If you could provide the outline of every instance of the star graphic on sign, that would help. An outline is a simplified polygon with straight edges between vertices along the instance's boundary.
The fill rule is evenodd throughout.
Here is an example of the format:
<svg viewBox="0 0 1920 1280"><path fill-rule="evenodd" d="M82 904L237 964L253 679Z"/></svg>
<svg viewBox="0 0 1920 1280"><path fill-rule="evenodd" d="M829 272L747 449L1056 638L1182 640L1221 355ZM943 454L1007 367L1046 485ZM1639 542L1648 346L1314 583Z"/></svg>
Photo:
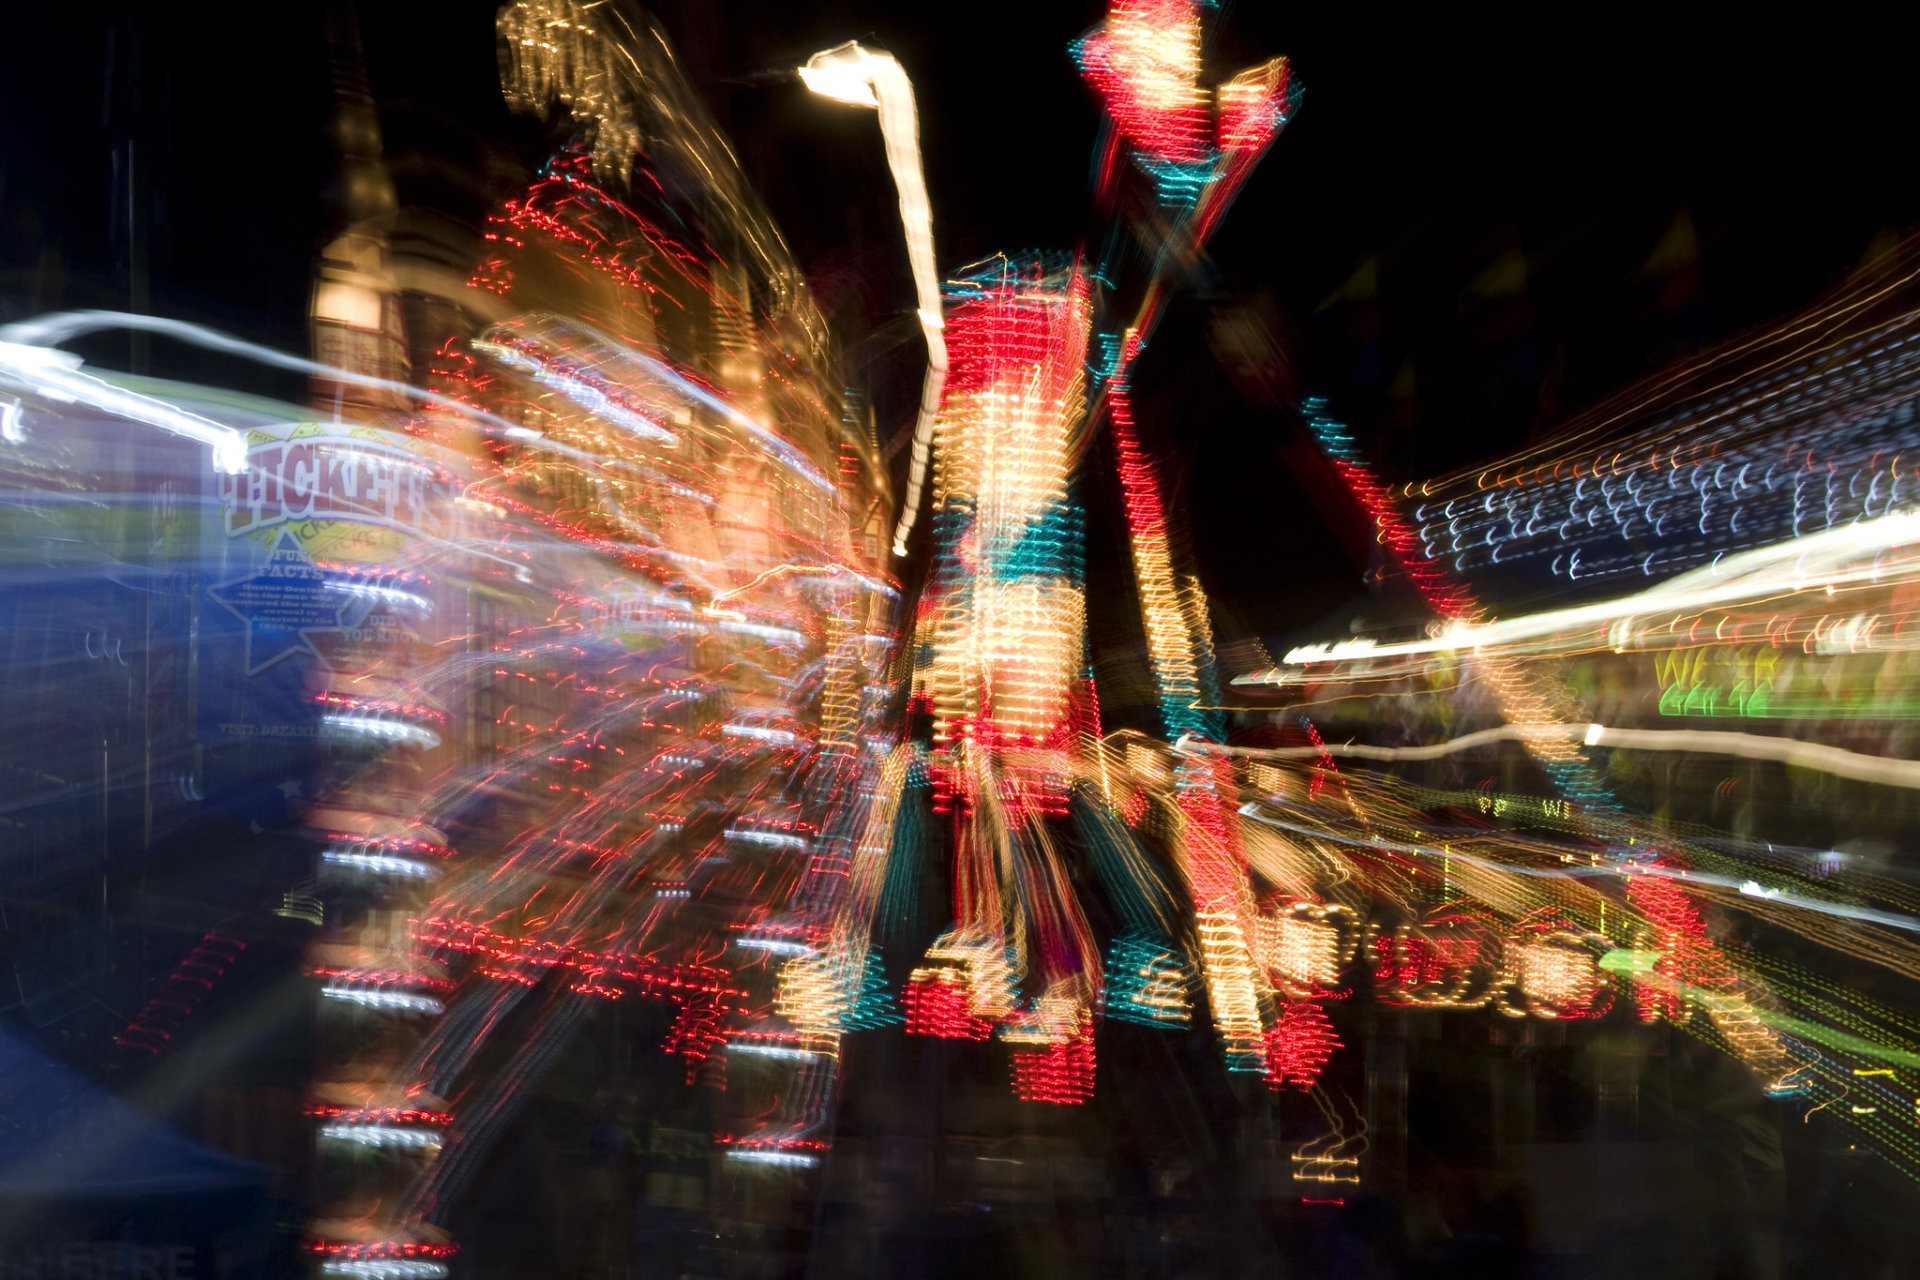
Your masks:
<svg viewBox="0 0 1920 1280"><path fill-rule="evenodd" d="M282 528L265 561L250 575L208 588L208 595L245 624L247 675L252 676L294 654L305 653L319 657L308 633L338 628L347 598L327 587L327 574L308 557L290 531Z"/></svg>

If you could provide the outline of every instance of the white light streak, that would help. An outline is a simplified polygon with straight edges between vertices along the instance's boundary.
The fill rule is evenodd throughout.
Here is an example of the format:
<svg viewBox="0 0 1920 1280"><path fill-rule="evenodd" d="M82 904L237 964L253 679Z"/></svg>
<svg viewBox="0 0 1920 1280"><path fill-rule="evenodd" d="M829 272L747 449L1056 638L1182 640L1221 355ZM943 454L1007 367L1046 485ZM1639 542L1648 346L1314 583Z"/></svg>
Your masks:
<svg viewBox="0 0 1920 1280"><path fill-rule="evenodd" d="M803 956L812 954L812 948L805 944L777 939L754 937L736 938L736 945L746 948L766 951L773 954L785 956Z"/></svg>
<svg viewBox="0 0 1920 1280"><path fill-rule="evenodd" d="M444 1280L448 1270L444 1263L431 1263L415 1257L349 1257L349 1259L327 1259L321 1265L322 1276L358 1276L363 1280Z"/></svg>
<svg viewBox="0 0 1920 1280"><path fill-rule="evenodd" d="M1233 748L1214 746L1184 734L1174 745L1177 751L1195 754L1226 754L1261 759L1316 759L1323 755L1387 761L1436 759L1457 752L1502 741L1553 738L1573 739L1592 732L1597 726L1579 724L1546 723L1536 724L1503 725L1465 735L1436 744L1400 747L1383 747L1359 743L1335 743L1275 748Z"/></svg>
<svg viewBox="0 0 1920 1280"><path fill-rule="evenodd" d="M799 73L809 89L834 100L877 109L889 167L895 182L928 362L913 439L907 490L891 548L895 556L906 555L906 541L915 524L924 487L934 425L939 410L948 364L942 308L933 248L930 201L925 184L918 137L917 114L911 82L892 55L870 51L853 41L813 55Z"/></svg>
<svg viewBox="0 0 1920 1280"><path fill-rule="evenodd" d="M1631 641L1631 623L1643 615L1667 616L1786 593L1817 590L1881 581L1889 570L1871 556L1920 541L1920 513L1905 511L1722 557L1709 566L1683 574L1646 591L1608 601L1477 624L1451 624L1434 637L1384 644L1362 639L1294 648L1282 660L1290 666L1348 659L1506 649L1559 638L1564 632L1603 631L1616 648ZM1262 672L1236 679L1237 684L1282 683L1278 673Z"/></svg>
<svg viewBox="0 0 1920 1280"><path fill-rule="evenodd" d="M444 1012L444 1004L436 998L418 993L356 986L346 987L328 985L319 992L323 998L343 1001L374 1009L416 1012L438 1015Z"/></svg>
<svg viewBox="0 0 1920 1280"><path fill-rule="evenodd" d="M805 851L810 848L810 841L804 837L785 833L759 830L748 828L732 827L724 831L725 838L776 847Z"/></svg>
<svg viewBox="0 0 1920 1280"><path fill-rule="evenodd" d="M54 313L0 327L0 377L10 365L26 371L45 369L63 370L106 392L176 415L166 421L154 421L125 407L94 406L166 429L194 435L215 447L215 463L231 475L245 472L245 434L200 418L156 399L127 392L77 371L82 367L81 358L53 348L60 343L100 330L128 330L157 333L187 344L242 357L267 366L302 373L346 385L388 391L423 402L502 433L520 429L516 424L450 397L403 382L359 374L243 340L201 326L164 317L98 310ZM92 404L91 399L60 383L39 381L34 389L62 402ZM232 444L203 433L208 426L230 435Z"/></svg>
<svg viewBox="0 0 1920 1280"><path fill-rule="evenodd" d="M321 1265L322 1275L358 1277L362 1280L442 1280L449 1275L446 1265L435 1261L411 1259L348 1259L344 1260L324 1260Z"/></svg>
<svg viewBox="0 0 1920 1280"><path fill-rule="evenodd" d="M722 620L716 629L724 632L754 636L781 645L798 646L804 644L806 638L802 633L790 629L736 620Z"/></svg>
<svg viewBox="0 0 1920 1280"><path fill-rule="evenodd" d="M25 389L65 403L76 404L147 425L209 446L214 467L225 474L243 474L246 469L246 437L242 432L201 417L156 398L129 391L82 371L81 358L59 350L0 340L0 376ZM7 419L7 439L18 441L18 405Z"/></svg>
<svg viewBox="0 0 1920 1280"><path fill-rule="evenodd" d="M1584 741L1589 745L1656 751L1697 751L1774 761L1866 782L1910 789L1920 789L1920 762L1870 755L1799 739L1726 731L1617 729L1598 725L1585 726Z"/></svg>
<svg viewBox="0 0 1920 1280"><path fill-rule="evenodd" d="M799 745L801 738L789 731L744 724L731 723L721 727L723 735L752 738L783 746Z"/></svg>
<svg viewBox="0 0 1920 1280"><path fill-rule="evenodd" d="M617 403L586 379L501 343L476 339L470 345L509 367L528 374L538 383L556 390L591 413L639 438L673 446L680 443L675 435L650 419Z"/></svg>
<svg viewBox="0 0 1920 1280"><path fill-rule="evenodd" d="M335 1124L322 1125L318 1135L325 1140L343 1141L373 1147L399 1147L417 1149L436 1149L442 1146L443 1140L439 1131L425 1128L415 1128L378 1124Z"/></svg>
<svg viewBox="0 0 1920 1280"><path fill-rule="evenodd" d="M729 1054L740 1053L771 1058L793 1060L806 1060L825 1055L822 1051L791 1046L769 1044L754 1042L730 1041L727 1047Z"/></svg>
<svg viewBox="0 0 1920 1280"><path fill-rule="evenodd" d="M1768 760L1886 786L1920 789L1920 761L1871 755L1799 739L1730 731L1624 729L1589 723L1534 723L1498 726L1427 746L1385 747L1356 743L1260 749L1216 747L1183 735L1175 749L1192 754L1226 754L1261 759L1310 759L1325 755L1384 761L1435 759L1464 750L1512 739L1525 741L1578 740L1585 745L1656 751L1693 751Z"/></svg>
<svg viewBox="0 0 1920 1280"><path fill-rule="evenodd" d="M1541 879L1582 879L1621 876L1649 876L1737 891L1769 901L1834 917L1878 924L1911 932L1920 932L1920 918L1863 906L1859 906L1775 890L1763 890L1759 895L1747 894L1743 885L1758 883L1694 869L1666 866L1635 859L1636 850L1616 848L1612 851L1628 860L1594 865L1569 864L1558 867L1542 867L1503 862L1470 854L1455 846L1444 849L1387 840L1376 836L1349 836L1324 828L1286 822L1260 813L1256 804L1251 802L1238 809L1240 815L1270 827L1313 838L1362 848L1387 850L1442 862L1452 860L1503 873ZM1601 967L1612 967L1604 956ZM1610 957L1629 953L1613 952Z"/></svg>
<svg viewBox="0 0 1920 1280"><path fill-rule="evenodd" d="M438 869L427 863L390 855L357 853L329 850L322 853L323 863L375 875L395 875L412 878L429 879L438 876Z"/></svg>
<svg viewBox="0 0 1920 1280"><path fill-rule="evenodd" d="M432 604L426 597L399 589L376 584L329 579L324 584L325 590L384 601L390 604L404 604L415 608L424 614L432 613Z"/></svg>
<svg viewBox="0 0 1920 1280"><path fill-rule="evenodd" d="M441 745L439 735L431 730L399 720L352 714L330 714L323 717L323 723L330 728L361 734L390 741L404 742L430 749Z"/></svg>
<svg viewBox="0 0 1920 1280"><path fill-rule="evenodd" d="M810 1168L818 1165L818 1158L812 1155L788 1151L734 1148L727 1151L727 1159L787 1167Z"/></svg>

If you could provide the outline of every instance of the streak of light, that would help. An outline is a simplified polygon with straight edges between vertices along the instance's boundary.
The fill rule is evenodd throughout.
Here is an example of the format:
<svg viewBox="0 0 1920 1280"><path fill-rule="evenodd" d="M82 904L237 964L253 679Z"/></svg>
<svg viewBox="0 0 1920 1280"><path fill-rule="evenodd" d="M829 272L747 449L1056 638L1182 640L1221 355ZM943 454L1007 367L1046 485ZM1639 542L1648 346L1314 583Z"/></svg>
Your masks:
<svg viewBox="0 0 1920 1280"><path fill-rule="evenodd" d="M916 108L911 82L895 58L851 42L815 53L798 72L809 89L840 102L877 109L889 168L895 183L918 304L917 314L928 351L928 363L913 438L907 491L893 539L892 551L897 557L906 555L906 541L916 522L925 482L935 421L938 416L948 365L940 290L933 249L930 199L926 189L920 151Z"/></svg>
<svg viewBox="0 0 1920 1280"><path fill-rule="evenodd" d="M246 471L246 438L243 433L181 409L157 398L129 391L82 371L83 363L77 356L43 347L0 339L0 376L15 385L63 403L78 404L138 422L209 446L215 469L235 476ZM22 438L18 428L18 404L8 416L6 439L16 441Z"/></svg>
<svg viewBox="0 0 1920 1280"><path fill-rule="evenodd" d="M323 1139L349 1142L372 1147L393 1147L431 1149L440 1147L443 1142L441 1135L435 1130L373 1124L330 1124L320 1127L319 1136Z"/></svg>
<svg viewBox="0 0 1920 1280"><path fill-rule="evenodd" d="M1670 867L1644 862L1601 863L1594 865L1569 864L1556 867L1533 867L1476 856L1454 847L1440 848L1387 840L1376 836L1348 836L1329 829L1285 822L1258 812L1258 802L1249 802L1238 811L1242 816L1271 827L1336 843L1408 854L1440 862L1457 861L1499 872L1543 879L1582 879L1651 877L1733 890L1739 894L1842 918L1920 933L1920 918L1879 909L1818 899L1776 888L1757 893L1748 890L1755 881L1687 868ZM1624 856L1632 851L1616 850Z"/></svg>
<svg viewBox="0 0 1920 1280"><path fill-rule="evenodd" d="M782 1167L803 1168L815 1167L819 1162L816 1156L795 1152L771 1150L732 1148L726 1152L727 1159Z"/></svg>
<svg viewBox="0 0 1920 1280"><path fill-rule="evenodd" d="M1888 576L1889 568L1876 560L1850 564L1865 556L1920 542L1920 512L1905 511L1854 523L1721 558L1712 565L1683 574L1646 591L1606 601L1488 622L1453 622L1429 639L1382 643L1363 638L1338 643L1302 646L1289 651L1283 660L1288 665L1515 648L1534 642L1552 641L1569 631L1593 630L1596 645L1605 634L1616 647L1627 638L1631 620L1643 615L1693 611L1717 604L1752 600L1778 594L1880 581ZM1282 683L1275 673L1263 672L1237 678L1237 684Z"/></svg>
<svg viewBox="0 0 1920 1280"><path fill-rule="evenodd" d="M379 1010L396 1010L437 1015L444 1012L444 1004L434 997L408 992L359 987L325 986L320 993L323 998L341 1001Z"/></svg>
<svg viewBox="0 0 1920 1280"><path fill-rule="evenodd" d="M425 1260L395 1259L342 1260L330 1259L321 1263L320 1270L323 1275L353 1277L359 1280L445 1280L449 1269L442 1263Z"/></svg>
<svg viewBox="0 0 1920 1280"><path fill-rule="evenodd" d="M437 869L424 862L387 855L357 853L328 850L321 855L324 863L377 875L385 874L424 879L431 878L439 874Z"/></svg>
<svg viewBox="0 0 1920 1280"><path fill-rule="evenodd" d="M1502 741L1576 740L1586 745L1650 751L1694 751L1774 761L1856 780L1909 789L1920 788L1920 762L1878 756L1798 739L1731 731L1622 729L1596 724L1505 724L1438 743L1404 747L1386 747L1357 743L1328 743L1323 747L1235 748L1213 746L1185 736L1175 744L1183 752L1232 755L1260 759L1309 759L1325 754L1383 761L1428 760Z"/></svg>

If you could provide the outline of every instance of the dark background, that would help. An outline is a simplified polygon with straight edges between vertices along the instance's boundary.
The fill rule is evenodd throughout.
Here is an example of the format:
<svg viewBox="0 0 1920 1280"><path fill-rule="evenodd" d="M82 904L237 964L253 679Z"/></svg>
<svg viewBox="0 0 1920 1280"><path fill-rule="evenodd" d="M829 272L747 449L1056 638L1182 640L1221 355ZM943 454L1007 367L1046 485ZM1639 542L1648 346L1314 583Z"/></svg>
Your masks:
<svg viewBox="0 0 1920 1280"><path fill-rule="evenodd" d="M1192 520L1194 557L1215 602L1222 641L1258 634L1273 643L1345 629L1366 568L1364 542L1328 526L1340 503L1287 447L1295 429L1286 405L1243 395L1210 351L1209 323L1223 311L1254 316L1278 341L1281 394L1327 394L1390 478L1426 476L1538 438L1588 404L1692 351L1803 307L1920 219L1912 167L1920 121L1908 98L1904 45L1878 13L1834 7L1714 20L1663 8L1609 8L1589 16L1227 3L1209 17L1213 78L1279 51L1293 57L1306 100L1216 236L1210 264L1167 320L1138 374L1144 435ZM38 6L9 18L14 56L0 90L0 317L88 305L180 315L304 351L312 255L334 227L325 4L272 7ZM855 382L872 395L883 434L909 427L922 358L891 186L873 116L809 96L786 71L814 50L853 37L895 52L917 83L939 261L944 269L1004 248L1069 248L1084 229L1097 106L1066 55L1066 43L1101 17L1099 4L742 3L663 3L658 14L842 332ZM401 201L471 226L523 183L551 136L501 105L489 3L360 6L365 61ZM152 370L302 396L250 368L218 367L160 345ZM1093 577L1124 569L1124 548L1108 497L1091 491ZM105 343L90 356L124 363L128 354ZM1087 487L1107 483L1097 454Z"/></svg>

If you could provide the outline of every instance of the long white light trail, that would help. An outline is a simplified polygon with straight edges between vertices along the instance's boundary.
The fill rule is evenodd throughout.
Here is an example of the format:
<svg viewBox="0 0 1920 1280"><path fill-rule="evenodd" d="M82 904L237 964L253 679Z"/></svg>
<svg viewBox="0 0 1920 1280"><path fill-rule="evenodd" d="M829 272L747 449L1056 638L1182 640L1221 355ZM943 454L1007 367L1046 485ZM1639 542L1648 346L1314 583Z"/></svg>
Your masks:
<svg viewBox="0 0 1920 1280"><path fill-rule="evenodd" d="M907 490L893 539L892 554L904 557L908 537L916 521L925 481L935 420L939 411L948 365L941 300L933 250L930 200L925 183L918 138L917 114L911 82L895 58L851 42L813 54L798 74L812 92L847 104L877 109L889 167L895 182L918 303L918 316L927 348L928 364L913 439Z"/></svg>

